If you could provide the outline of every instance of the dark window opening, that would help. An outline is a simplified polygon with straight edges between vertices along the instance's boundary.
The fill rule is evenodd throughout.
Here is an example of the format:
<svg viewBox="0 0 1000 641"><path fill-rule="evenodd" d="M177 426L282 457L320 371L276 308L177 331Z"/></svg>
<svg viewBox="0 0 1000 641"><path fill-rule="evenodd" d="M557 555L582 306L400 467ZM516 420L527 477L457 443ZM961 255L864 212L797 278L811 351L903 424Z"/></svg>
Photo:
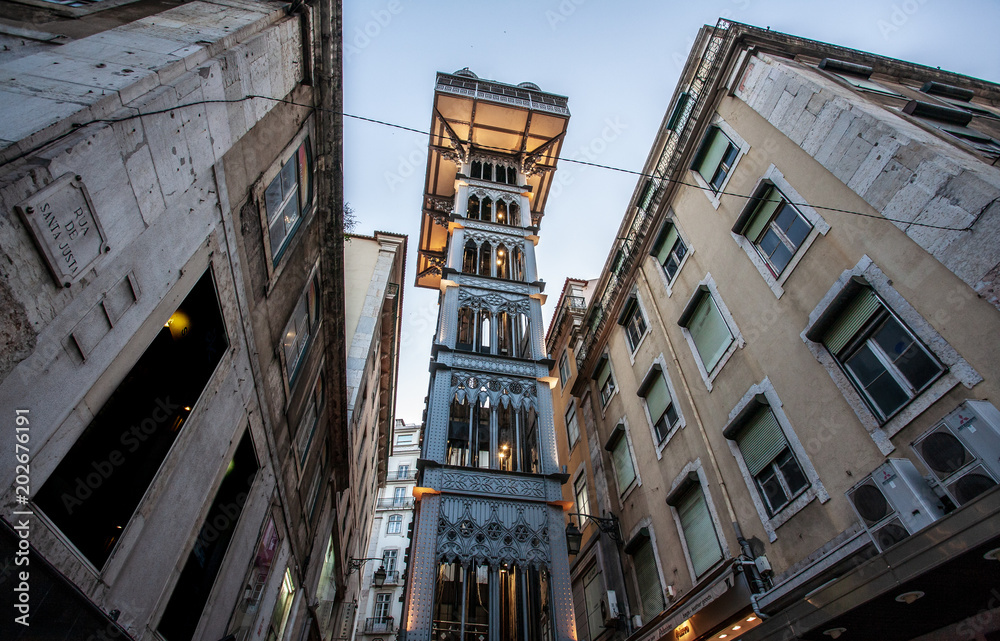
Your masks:
<svg viewBox="0 0 1000 641"><path fill-rule="evenodd" d="M471 178L482 179L482 162L478 161L473 161L471 167Z"/></svg>
<svg viewBox="0 0 1000 641"><path fill-rule="evenodd" d="M97 569L103 567L185 423L188 416L226 350L228 343L211 271L207 271L193 288L38 492L33 501Z"/></svg>
<svg viewBox="0 0 1000 641"><path fill-rule="evenodd" d="M476 195L469 196L467 212L467 218L475 220L479 219L480 213L480 200Z"/></svg>
<svg viewBox="0 0 1000 641"><path fill-rule="evenodd" d="M479 276L492 276L492 247L490 243L486 242L480 246L479 263Z"/></svg>
<svg viewBox="0 0 1000 641"><path fill-rule="evenodd" d="M480 219L484 221L491 222L493 221L493 203L491 199L487 197L483 199L482 204Z"/></svg>
<svg viewBox="0 0 1000 641"><path fill-rule="evenodd" d="M259 467L248 428L244 433L215 497L161 619L157 632L169 641L189 641L193 636L235 530Z"/></svg>
<svg viewBox="0 0 1000 641"><path fill-rule="evenodd" d="M508 209L509 226L519 227L521 226L520 215L519 207L517 203L511 202Z"/></svg>

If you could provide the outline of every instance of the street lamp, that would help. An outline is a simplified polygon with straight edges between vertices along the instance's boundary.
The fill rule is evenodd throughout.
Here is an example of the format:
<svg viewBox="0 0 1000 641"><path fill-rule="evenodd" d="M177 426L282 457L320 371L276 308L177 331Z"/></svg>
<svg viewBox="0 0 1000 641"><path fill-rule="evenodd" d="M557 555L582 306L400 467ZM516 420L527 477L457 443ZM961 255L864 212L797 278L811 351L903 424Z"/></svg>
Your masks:
<svg viewBox="0 0 1000 641"><path fill-rule="evenodd" d="M620 545L623 541L620 532L618 519L613 513L608 517L599 517L583 513L569 513L569 516L585 517L594 521L601 532L609 535L613 541ZM579 528L575 525L571 519L566 528L567 549L569 554L574 556L578 554L580 550L582 541L582 533Z"/></svg>
<svg viewBox="0 0 1000 641"><path fill-rule="evenodd" d="M373 585L378 588L383 586L387 576L387 573L384 566L384 560L380 557L357 558L351 557L349 560L349 574L353 573L360 570L367 561L383 561L383 564L373 573Z"/></svg>

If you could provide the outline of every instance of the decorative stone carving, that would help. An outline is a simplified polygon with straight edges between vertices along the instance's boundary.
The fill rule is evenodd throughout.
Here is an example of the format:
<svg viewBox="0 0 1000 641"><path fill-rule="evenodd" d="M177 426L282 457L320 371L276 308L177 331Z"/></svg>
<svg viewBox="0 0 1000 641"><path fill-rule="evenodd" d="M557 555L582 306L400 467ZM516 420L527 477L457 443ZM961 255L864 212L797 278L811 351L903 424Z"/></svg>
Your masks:
<svg viewBox="0 0 1000 641"><path fill-rule="evenodd" d="M478 295L465 289L459 289L459 306L480 310L488 310L493 313L504 312L530 314L530 300L526 297L519 297L493 292Z"/></svg>
<svg viewBox="0 0 1000 641"><path fill-rule="evenodd" d="M442 501L442 506L438 521L438 539L437 552L439 560L469 562L497 566L503 563L527 563L539 568L549 565L549 539L548 520L544 503L537 505L475 499L463 499L446 497Z"/></svg>
<svg viewBox="0 0 1000 641"><path fill-rule="evenodd" d="M536 292L537 288L526 283L515 281L507 281L499 279L488 279L469 274L458 274L456 277L461 285L492 290L497 291L529 295Z"/></svg>
<svg viewBox="0 0 1000 641"><path fill-rule="evenodd" d="M517 361L507 360L501 357L477 356L452 353L451 364L457 367L501 374L534 378L540 375L547 375L547 371L541 374L537 370L538 366L532 363L526 363Z"/></svg>
<svg viewBox="0 0 1000 641"><path fill-rule="evenodd" d="M513 236L478 231L467 229L465 237L466 241L471 240L478 246L488 241L493 246L503 244L512 250L515 246L524 251L524 245L522 231L518 228L509 228Z"/></svg>

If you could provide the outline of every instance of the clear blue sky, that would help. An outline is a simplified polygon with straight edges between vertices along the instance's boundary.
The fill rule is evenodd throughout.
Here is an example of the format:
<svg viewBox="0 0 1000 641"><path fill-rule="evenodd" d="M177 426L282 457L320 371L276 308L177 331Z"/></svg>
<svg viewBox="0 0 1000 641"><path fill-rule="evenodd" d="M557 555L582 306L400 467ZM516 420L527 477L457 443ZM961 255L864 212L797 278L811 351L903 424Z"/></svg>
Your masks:
<svg viewBox="0 0 1000 641"><path fill-rule="evenodd" d="M546 91L568 96L572 116L562 155L640 171L698 29L720 17L1000 82L1000 4L997 0L965 1L925 0L806 1L776 0L705 0L700 2L564 0L509 1L344 0L345 112L426 130L430 123L435 72L452 72L467 66L482 78L511 83L533 81ZM381 230L409 234L410 242L406 268L397 417L409 422L419 422L427 390L430 347L437 315L437 292L413 287L428 137L346 118L345 123L345 196L359 217L358 234ZM566 277L593 278L600 272L637 179L626 174L562 163L546 210L537 251L539 274L548 284L547 321Z"/></svg>

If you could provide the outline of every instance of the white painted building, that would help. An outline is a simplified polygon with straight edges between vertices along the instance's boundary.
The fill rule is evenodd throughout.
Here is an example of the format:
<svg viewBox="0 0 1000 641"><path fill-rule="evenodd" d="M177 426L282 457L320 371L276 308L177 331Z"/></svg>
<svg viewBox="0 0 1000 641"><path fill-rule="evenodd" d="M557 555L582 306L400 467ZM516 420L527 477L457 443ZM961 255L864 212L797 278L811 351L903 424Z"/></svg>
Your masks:
<svg viewBox="0 0 1000 641"><path fill-rule="evenodd" d="M401 600L404 584L406 551L410 543L409 530L412 521L414 500L413 495L420 451L421 424L404 424L403 419L396 419L386 481L379 494L367 557L373 559L362 566L362 592L359 598L359 614L354 638L363 641L389 641L396 638L402 607ZM386 572L382 586L375 585L374 576L381 569Z"/></svg>

